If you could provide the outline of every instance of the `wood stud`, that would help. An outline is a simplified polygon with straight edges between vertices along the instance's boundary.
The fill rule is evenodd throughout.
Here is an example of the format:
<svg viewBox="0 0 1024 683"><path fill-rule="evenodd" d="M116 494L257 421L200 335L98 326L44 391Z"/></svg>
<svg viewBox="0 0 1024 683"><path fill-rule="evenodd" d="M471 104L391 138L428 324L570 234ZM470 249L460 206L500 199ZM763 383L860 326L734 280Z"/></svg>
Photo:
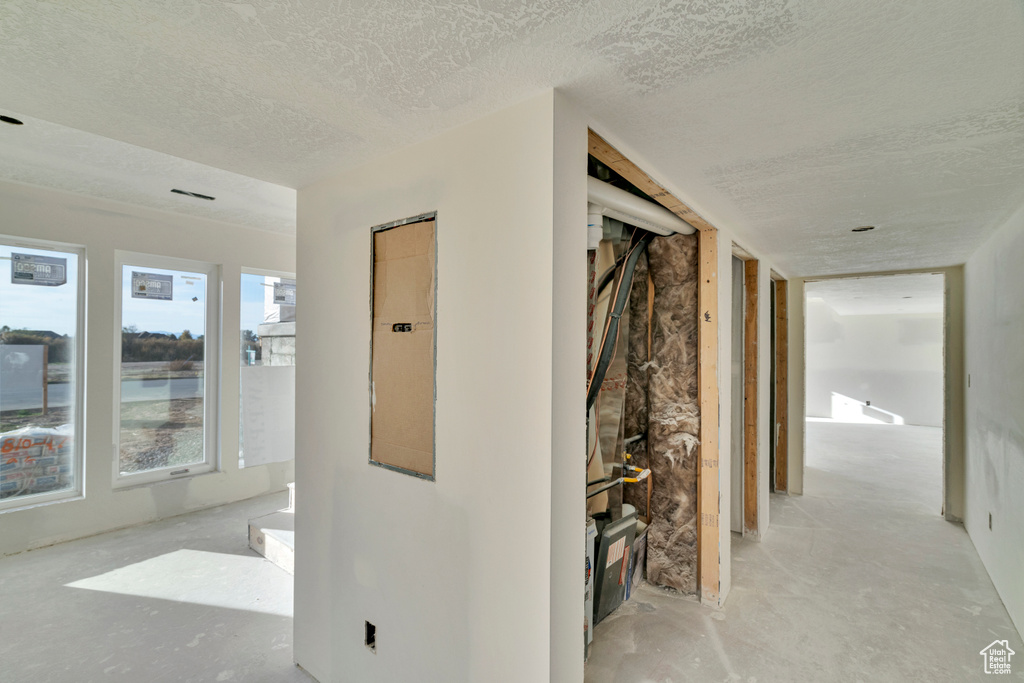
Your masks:
<svg viewBox="0 0 1024 683"><path fill-rule="evenodd" d="M757 431L758 415L758 325L759 261L751 259L744 262L745 311L744 316L744 470L743 474L744 496L744 535L758 533L758 500L757 471L758 447Z"/></svg>
<svg viewBox="0 0 1024 683"><path fill-rule="evenodd" d="M776 422L774 426L775 446L775 490L779 493L787 492L788 488L788 283L784 280L774 280L776 304L776 345L775 362L776 366L775 399L775 410Z"/></svg>

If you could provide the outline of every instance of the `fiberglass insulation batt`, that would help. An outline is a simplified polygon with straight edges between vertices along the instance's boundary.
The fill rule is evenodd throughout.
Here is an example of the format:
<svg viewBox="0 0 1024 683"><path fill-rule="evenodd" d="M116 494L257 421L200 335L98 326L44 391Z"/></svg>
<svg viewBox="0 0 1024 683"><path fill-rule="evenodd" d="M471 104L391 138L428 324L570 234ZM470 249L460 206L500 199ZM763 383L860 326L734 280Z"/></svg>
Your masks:
<svg viewBox="0 0 1024 683"><path fill-rule="evenodd" d="M698 281L697 236L676 234L655 239L648 249L648 266L654 294L650 326L650 359L643 368L647 353L646 325L632 322L638 318L647 319L646 274L634 281L635 297L631 297L631 306L643 307L643 314L631 318L629 352L630 378L627 402L626 433L633 427L643 432L641 421L646 408L647 462L636 462L651 468L653 476L653 489L647 557L647 571L650 582L692 594L696 592L698 524L697 497L697 477L699 461L699 406L697 394L697 285ZM645 509L646 486L635 484L628 495L639 511ZM647 383L646 407L641 408L639 388L645 378Z"/></svg>

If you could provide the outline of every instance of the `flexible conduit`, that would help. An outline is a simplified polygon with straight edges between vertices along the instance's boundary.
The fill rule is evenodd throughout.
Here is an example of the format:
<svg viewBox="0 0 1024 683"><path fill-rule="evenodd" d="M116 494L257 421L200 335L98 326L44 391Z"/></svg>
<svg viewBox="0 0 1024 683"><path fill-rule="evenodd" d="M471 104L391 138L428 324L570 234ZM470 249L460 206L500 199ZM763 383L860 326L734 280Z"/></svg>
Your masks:
<svg viewBox="0 0 1024 683"><path fill-rule="evenodd" d="M589 411L595 402L614 352L617 343L620 319L628 299L636 264L639 258L656 235L654 233L638 229L639 240L634 233L634 240L623 263L621 275L618 279L616 288L613 294L613 305L607 319L602 337L598 359L587 390L587 410Z"/></svg>

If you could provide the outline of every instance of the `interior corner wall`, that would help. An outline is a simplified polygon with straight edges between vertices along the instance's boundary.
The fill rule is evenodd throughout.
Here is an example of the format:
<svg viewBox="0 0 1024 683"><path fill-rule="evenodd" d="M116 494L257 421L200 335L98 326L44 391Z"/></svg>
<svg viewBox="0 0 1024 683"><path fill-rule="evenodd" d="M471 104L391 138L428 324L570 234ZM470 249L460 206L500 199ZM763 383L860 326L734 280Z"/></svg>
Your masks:
<svg viewBox="0 0 1024 683"><path fill-rule="evenodd" d="M1024 211L1020 211L981 246L968 260L964 270L965 362L969 385L966 390L966 493L965 526L1004 604L1019 632L1024 633L1024 583L1021 579L1024 566L1024 461L1024 347L1024 299L1018 293L1024 289L1024 270L1019 266L1024 258Z"/></svg>
<svg viewBox="0 0 1024 683"><path fill-rule="evenodd" d="M300 190L298 222L299 279L310 296L298 320L298 353L331 361L297 367L297 484L303 500L296 513L295 651L297 663L325 683L329 681L547 681L554 670L571 672L569 680L582 680L583 467L574 478L552 458L583 456L585 365L585 237L568 236L553 222L586 217L553 197L564 186L585 205L583 185L564 179L585 163L568 157L583 150L576 139L554 145L556 93L548 93ZM369 465L370 227L430 211L437 211L436 481L432 482ZM574 571L580 587L557 601L550 591L564 579L553 566L552 543L570 528L551 518L563 494L579 522ZM578 616L575 647L552 660L552 647L560 646L565 615L552 613L556 604ZM572 315L557 319L553 293L579 297ZM376 652L364 646L364 621L376 624Z"/></svg>
<svg viewBox="0 0 1024 683"><path fill-rule="evenodd" d="M84 246L87 271L86 289L85 430L84 498L8 511L0 514L0 556L281 490L292 480L293 461L238 469L239 363L222 361L220 384L220 471L156 484L117 490L112 489L114 410L114 350L120 347L120 339L115 338L114 297L116 286L115 249L204 261L221 265L222 284L221 297L226 333L221 335L221 359L237 359L239 338L231 331L238 322L241 267L294 271L295 237L258 231L224 223L165 212L75 194L0 181L0 234Z"/></svg>

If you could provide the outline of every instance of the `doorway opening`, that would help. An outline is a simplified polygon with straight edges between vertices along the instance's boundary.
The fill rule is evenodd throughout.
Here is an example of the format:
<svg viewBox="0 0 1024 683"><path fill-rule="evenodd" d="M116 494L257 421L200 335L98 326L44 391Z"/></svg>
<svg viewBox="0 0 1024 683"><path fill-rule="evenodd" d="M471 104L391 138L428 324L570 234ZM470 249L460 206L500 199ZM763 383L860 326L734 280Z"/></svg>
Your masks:
<svg viewBox="0 0 1024 683"><path fill-rule="evenodd" d="M742 248L733 244L732 270L731 405L731 434L730 517L731 531L753 538L759 537L758 462L758 378L759 271L760 263Z"/></svg>
<svg viewBox="0 0 1024 683"><path fill-rule="evenodd" d="M806 369L806 467L812 476L805 487L833 487L839 480L866 485L878 495L892 495L937 515L943 512L943 457L945 402L945 276L941 273L918 273L815 281L806 283L805 318Z"/></svg>

